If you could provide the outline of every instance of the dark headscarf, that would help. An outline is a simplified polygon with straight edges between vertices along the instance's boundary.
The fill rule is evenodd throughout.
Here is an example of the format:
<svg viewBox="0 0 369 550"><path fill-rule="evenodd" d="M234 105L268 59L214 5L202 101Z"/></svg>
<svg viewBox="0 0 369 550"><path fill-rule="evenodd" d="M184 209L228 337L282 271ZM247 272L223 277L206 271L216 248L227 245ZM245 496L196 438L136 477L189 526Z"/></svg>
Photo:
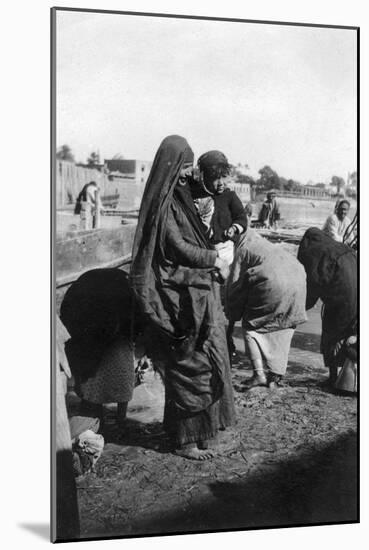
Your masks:
<svg viewBox="0 0 369 550"><path fill-rule="evenodd" d="M200 171L203 173L205 183L213 181L221 176L228 175L230 171L231 167L226 156L220 151L216 150L212 150L207 152L200 156L197 163Z"/></svg>
<svg viewBox="0 0 369 550"><path fill-rule="evenodd" d="M197 172L201 173L202 177L199 176L191 181L191 190L193 197L197 199L212 196L214 196L214 192L209 189L207 185L221 177L229 175L232 166L229 164L226 156L221 151L213 150L207 152L200 156L197 162Z"/></svg>
<svg viewBox="0 0 369 550"><path fill-rule="evenodd" d="M131 273L131 283L136 299L148 325L148 345L150 354L165 380L172 406L178 411L195 412L203 411L220 398L223 390L228 356L221 330L220 303L212 276L213 268L201 268L170 261L171 245L167 246L166 236L168 226L177 222L176 215L184 221L193 246L206 249L210 247L195 208L188 183L178 185L181 168L194 157L186 140L179 136L168 136L161 144L155 158L146 186L142 201L134 243ZM183 227L178 223L179 230Z"/></svg>
<svg viewBox="0 0 369 550"><path fill-rule="evenodd" d="M131 274L131 284L137 300L143 311L153 323L168 333L174 332L170 322L166 317L160 293L157 287L157 264L164 261L164 245L169 209L173 201L179 203L191 224L198 246L205 248L210 248L204 229L199 219L193 202L188 184L183 186L177 185L181 169L186 164L193 161L193 153L185 138L176 135L167 137L163 140L156 154L143 196L137 226L133 247Z"/></svg>
<svg viewBox="0 0 369 550"><path fill-rule="evenodd" d="M205 153L199 157L198 162L199 169L202 171L209 170L218 166L223 166L229 168L230 166L227 157L220 151L216 150L212 150Z"/></svg>
<svg viewBox="0 0 369 550"><path fill-rule="evenodd" d="M72 338L66 343L66 351L73 374L83 381L95 373L103 354L117 336L124 336L127 340L131 338L133 297L129 286L128 275L123 271L116 268L103 268L88 271L78 278L67 291L62 302L60 312L61 319Z"/></svg>

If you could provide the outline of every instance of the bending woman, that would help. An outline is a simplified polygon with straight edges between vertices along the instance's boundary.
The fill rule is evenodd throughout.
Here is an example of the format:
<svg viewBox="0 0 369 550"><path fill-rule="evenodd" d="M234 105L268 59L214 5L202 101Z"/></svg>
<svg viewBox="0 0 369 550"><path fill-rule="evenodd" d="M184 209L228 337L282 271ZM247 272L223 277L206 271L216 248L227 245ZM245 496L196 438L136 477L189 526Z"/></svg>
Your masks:
<svg viewBox="0 0 369 550"><path fill-rule="evenodd" d="M103 420L103 403L117 403L117 420L120 427L124 427L128 402L131 400L134 387L134 358L132 338L132 297L127 274L117 268L90 270L76 280L68 290L61 305L61 318L72 338L66 343L66 352L76 385L76 392L82 400L82 416L96 416Z"/></svg>
<svg viewBox="0 0 369 550"><path fill-rule="evenodd" d="M323 303L322 318L321 354L323 354L325 366L329 368L329 377L328 384L334 387L337 377L338 368L342 367L345 359L344 348L345 341L357 333L357 258L355 253L350 247L335 241L318 228L310 228L305 233L299 247L298 258L305 268L307 276L307 296L306 309L312 308L320 297Z"/></svg>
<svg viewBox="0 0 369 550"><path fill-rule="evenodd" d="M192 170L194 155L186 140L179 136L169 136L163 140L156 155L146 186L142 201L134 243L131 273L131 284L137 300L149 326L149 354L162 376L165 387L164 427L171 438L177 453L187 458L201 460L209 458L214 454L207 448L209 440L216 437L218 430L231 425L234 420L234 405L225 332L225 322L220 302L219 277L227 275L228 265L217 257L216 251L211 249L193 202L188 181Z"/></svg>
<svg viewBox="0 0 369 550"><path fill-rule="evenodd" d="M303 267L293 255L277 245L271 243L249 228L246 233L241 236L237 246L226 290L226 314L231 322L242 321L246 351L253 365L254 375L246 384L249 388L256 386L276 385L286 372L291 340L296 326L306 321L305 305L306 293L306 278ZM264 363L267 370L264 372Z"/></svg>

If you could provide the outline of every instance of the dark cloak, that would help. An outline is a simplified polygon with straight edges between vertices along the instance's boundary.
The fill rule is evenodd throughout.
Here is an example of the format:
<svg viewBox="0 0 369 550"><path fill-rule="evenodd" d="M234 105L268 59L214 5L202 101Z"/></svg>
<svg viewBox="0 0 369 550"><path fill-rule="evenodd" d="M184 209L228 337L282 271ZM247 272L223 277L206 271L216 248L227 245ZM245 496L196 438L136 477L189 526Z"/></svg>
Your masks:
<svg viewBox="0 0 369 550"><path fill-rule="evenodd" d="M95 374L101 359L106 349L120 336L130 340L132 336L132 329L133 295L129 285L128 275L124 271L114 268L90 270L78 278L67 291L61 305L60 315L62 321L67 328L71 338L66 344L66 351L73 375L82 383Z"/></svg>
<svg viewBox="0 0 369 550"><path fill-rule="evenodd" d="M216 252L212 250L196 211L188 185L177 186L181 169L187 161L193 159L193 154L184 138L177 136L171 136L163 140L156 155L146 186L141 205L133 249L131 276L131 283L136 299L149 325L151 332L149 352L164 378L167 396L166 409L184 416L204 411L219 400L228 381L229 362L219 292L219 284L215 282L214 267ZM178 234L179 246L171 246L168 237L169 232Z"/></svg>
<svg viewBox="0 0 369 550"><path fill-rule="evenodd" d="M304 266L307 277L307 295L306 308L311 309L320 297L323 303L321 351L324 355L326 365L332 365L336 354L335 349L340 341L356 333L357 313L357 258L355 252L346 245L335 241L318 228L310 228L304 235L299 247L298 259Z"/></svg>

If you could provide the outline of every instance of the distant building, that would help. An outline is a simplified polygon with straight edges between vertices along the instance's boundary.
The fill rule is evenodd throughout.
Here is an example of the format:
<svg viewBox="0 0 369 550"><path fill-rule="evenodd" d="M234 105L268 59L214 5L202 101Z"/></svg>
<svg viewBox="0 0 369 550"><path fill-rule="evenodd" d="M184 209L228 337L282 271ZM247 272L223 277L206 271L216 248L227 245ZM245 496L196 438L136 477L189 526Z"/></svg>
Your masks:
<svg viewBox="0 0 369 550"><path fill-rule="evenodd" d="M330 193L326 190L324 188L308 185L304 185L302 186L301 187L300 192L303 197L318 198L328 198L330 197Z"/></svg>
<svg viewBox="0 0 369 550"><path fill-rule="evenodd" d="M106 166L103 164L97 164L79 163L75 163L76 166L79 167L92 170L97 170L100 172L105 173L106 171Z"/></svg>
<svg viewBox="0 0 369 550"><path fill-rule="evenodd" d="M250 184L246 183L234 182L229 182L231 183L227 183L227 187L235 192L239 197L242 202L245 203L251 200L251 197Z"/></svg>
<svg viewBox="0 0 369 550"><path fill-rule="evenodd" d="M132 183L141 184L145 184L148 178L152 164L152 161L144 161L132 159L105 159L104 163L111 177L119 179L121 178L132 181Z"/></svg>

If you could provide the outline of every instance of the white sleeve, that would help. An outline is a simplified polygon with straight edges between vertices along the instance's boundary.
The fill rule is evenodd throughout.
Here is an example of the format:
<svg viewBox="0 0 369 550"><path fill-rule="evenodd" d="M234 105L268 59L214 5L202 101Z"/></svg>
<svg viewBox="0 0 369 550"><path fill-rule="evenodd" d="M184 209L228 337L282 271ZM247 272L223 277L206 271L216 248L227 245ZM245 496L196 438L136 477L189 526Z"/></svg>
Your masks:
<svg viewBox="0 0 369 550"><path fill-rule="evenodd" d="M244 233L245 229L244 227L239 224L235 223L231 225L234 226L237 230L239 235L243 233Z"/></svg>
<svg viewBox="0 0 369 550"><path fill-rule="evenodd" d="M329 235L336 241L340 242L344 241L342 236L338 234L338 222L337 218L333 215L332 215L327 218L327 219L323 228L323 231Z"/></svg>

